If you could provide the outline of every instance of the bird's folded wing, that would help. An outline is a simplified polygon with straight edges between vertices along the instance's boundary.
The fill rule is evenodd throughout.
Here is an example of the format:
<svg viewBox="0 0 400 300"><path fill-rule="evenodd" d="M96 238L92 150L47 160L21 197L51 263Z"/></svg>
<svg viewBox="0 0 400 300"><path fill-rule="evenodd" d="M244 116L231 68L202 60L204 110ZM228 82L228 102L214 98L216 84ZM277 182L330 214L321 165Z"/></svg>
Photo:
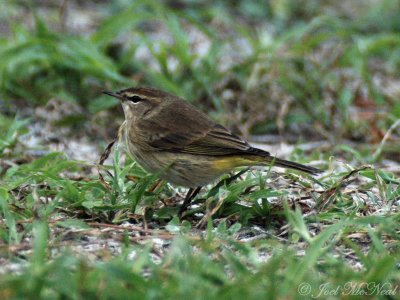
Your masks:
<svg viewBox="0 0 400 300"><path fill-rule="evenodd" d="M207 131L199 132L201 131L174 131L166 132L162 135L159 135L150 142L151 146L155 147L160 150L164 150L174 152L185 153L199 155L225 155L245 153L252 147L247 142L232 133L221 125L215 125Z"/></svg>
<svg viewBox="0 0 400 300"><path fill-rule="evenodd" d="M210 120L205 114L190 107L187 107L187 112L181 103L181 110L169 110L167 115L166 110L160 111L157 119L151 118L141 120L140 124L139 133L148 145L159 151L166 151L199 155L214 155L251 154L253 149L246 141L233 134L226 128Z"/></svg>
<svg viewBox="0 0 400 300"><path fill-rule="evenodd" d="M246 151L251 148L249 144L245 141L239 137L233 134L227 129L220 125L216 125L210 130L209 130L205 136L194 141L181 149L181 152L202 155L223 155L238 154Z"/></svg>

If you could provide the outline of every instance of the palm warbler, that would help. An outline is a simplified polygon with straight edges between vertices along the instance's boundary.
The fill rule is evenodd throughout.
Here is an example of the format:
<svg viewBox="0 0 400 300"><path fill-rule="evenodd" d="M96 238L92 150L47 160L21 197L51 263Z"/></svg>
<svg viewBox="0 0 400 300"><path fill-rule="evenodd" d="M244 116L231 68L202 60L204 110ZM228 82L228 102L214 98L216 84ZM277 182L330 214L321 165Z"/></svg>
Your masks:
<svg viewBox="0 0 400 300"><path fill-rule="evenodd" d="M158 173L160 177L173 184L191 188L199 187L211 182L220 176L236 167L251 166L273 165L290 168L313 174L323 172L316 168L277 158L262 150L252 147L248 142L233 134L227 129L213 121L206 115L184 100L166 92L152 88L141 88L124 89L118 92L104 91L103 93L112 96L121 100L125 116L124 127L128 151L145 170L151 173Z"/></svg>

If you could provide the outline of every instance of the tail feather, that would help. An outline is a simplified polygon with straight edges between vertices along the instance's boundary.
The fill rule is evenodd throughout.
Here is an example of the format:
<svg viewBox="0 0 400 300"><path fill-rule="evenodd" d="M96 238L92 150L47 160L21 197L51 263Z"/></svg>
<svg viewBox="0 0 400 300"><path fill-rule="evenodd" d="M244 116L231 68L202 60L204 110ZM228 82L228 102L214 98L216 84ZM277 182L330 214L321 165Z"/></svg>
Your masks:
<svg viewBox="0 0 400 300"><path fill-rule="evenodd" d="M321 173L324 171L310 166L309 166L286 160L275 157L270 155L270 153L257 148L251 148L246 151L248 155L249 154L254 155L257 157L257 161L264 163L272 164L273 165L282 167L289 168L305 172L311 174L316 174Z"/></svg>
<svg viewBox="0 0 400 300"><path fill-rule="evenodd" d="M278 166L285 167L301 171L312 174L316 174L324 172L323 171L317 168L312 167L301 164L294 162L285 160L270 156L271 160L271 163L273 163L273 165Z"/></svg>

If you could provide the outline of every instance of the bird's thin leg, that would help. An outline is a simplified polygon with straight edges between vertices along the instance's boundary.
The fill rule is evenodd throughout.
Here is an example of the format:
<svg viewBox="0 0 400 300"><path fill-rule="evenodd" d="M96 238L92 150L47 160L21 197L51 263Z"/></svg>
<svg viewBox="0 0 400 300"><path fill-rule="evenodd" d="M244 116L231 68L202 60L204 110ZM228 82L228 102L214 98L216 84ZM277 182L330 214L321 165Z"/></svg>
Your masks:
<svg viewBox="0 0 400 300"><path fill-rule="evenodd" d="M231 177L224 179L218 182L208 193L207 198L215 195L222 186L231 184L231 183L243 174L249 170L249 168L247 168L240 171L236 174L231 176Z"/></svg>
<svg viewBox="0 0 400 300"><path fill-rule="evenodd" d="M186 195L183 203L178 213L178 216L181 217L182 215L186 210L189 206L194 197L199 193L202 187L200 186L194 189L192 188L190 188Z"/></svg>

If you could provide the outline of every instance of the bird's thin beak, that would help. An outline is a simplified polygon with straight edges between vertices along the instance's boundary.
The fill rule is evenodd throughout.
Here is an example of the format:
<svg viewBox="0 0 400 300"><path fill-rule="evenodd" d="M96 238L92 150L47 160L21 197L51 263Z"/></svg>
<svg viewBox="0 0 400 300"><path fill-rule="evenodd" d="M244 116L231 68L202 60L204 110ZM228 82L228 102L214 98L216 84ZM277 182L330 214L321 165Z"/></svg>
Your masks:
<svg viewBox="0 0 400 300"><path fill-rule="evenodd" d="M102 93L116 98L122 100L122 96L117 93L110 91L102 91Z"/></svg>

